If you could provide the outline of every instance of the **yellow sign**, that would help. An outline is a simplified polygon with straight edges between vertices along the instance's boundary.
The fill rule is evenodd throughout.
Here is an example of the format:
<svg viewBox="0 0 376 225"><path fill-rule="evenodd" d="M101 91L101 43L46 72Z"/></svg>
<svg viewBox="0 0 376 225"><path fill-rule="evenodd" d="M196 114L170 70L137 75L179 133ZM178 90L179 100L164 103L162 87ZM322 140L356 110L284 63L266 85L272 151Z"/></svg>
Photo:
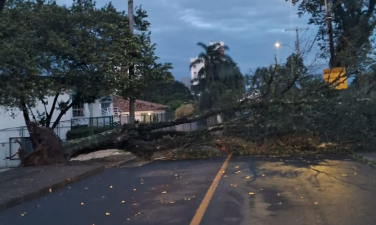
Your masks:
<svg viewBox="0 0 376 225"><path fill-rule="evenodd" d="M346 89L348 88L347 81L346 72L346 68L344 67L335 67L337 68L324 69L323 73L324 81L334 88L337 89Z"/></svg>

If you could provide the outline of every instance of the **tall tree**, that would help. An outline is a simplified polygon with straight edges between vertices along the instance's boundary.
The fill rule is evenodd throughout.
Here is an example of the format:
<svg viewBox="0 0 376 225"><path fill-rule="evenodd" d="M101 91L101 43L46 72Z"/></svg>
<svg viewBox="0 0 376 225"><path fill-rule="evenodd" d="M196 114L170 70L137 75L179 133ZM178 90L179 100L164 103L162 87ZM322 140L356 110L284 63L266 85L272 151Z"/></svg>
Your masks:
<svg viewBox="0 0 376 225"><path fill-rule="evenodd" d="M244 93L244 88L243 77L238 67L231 57L225 54L225 50L229 50L228 46L223 46L219 43L215 43L208 46L202 43L197 43L205 52L200 53L195 61L191 63L190 67L196 66L199 64L204 64L204 66L198 73L197 80L193 80L199 83L192 86L192 89L198 98L200 103L200 109L204 111L216 107L221 103L228 104L228 101L223 101L225 96L230 101L236 101L242 98Z"/></svg>
<svg viewBox="0 0 376 225"><path fill-rule="evenodd" d="M83 0L73 3L71 7L60 6L55 3L41 0L35 1L10 0L0 15L1 42L0 47L0 77L2 85L0 92L0 105L19 108L23 113L30 135L34 150L43 150L47 140L41 134L33 122L37 121L37 116L33 114L32 108L37 104L48 105L52 108L42 113L43 121L42 126L55 128L64 114L77 103L90 103L101 97L111 94L118 89L118 82L124 75L118 69L117 65L128 65L131 59L127 56L126 51L132 51L137 42L123 28L128 25L126 14L117 11L111 4L96 9L95 3L90 0ZM73 95L68 101L59 101L59 96L64 93ZM48 96L53 96L52 105L43 100ZM59 152L58 146L54 146L53 152ZM45 156L51 154L44 151Z"/></svg>
<svg viewBox="0 0 376 225"><path fill-rule="evenodd" d="M344 66L359 69L359 66L363 65L368 54L372 49L371 41L370 38L375 30L376 22L375 9L376 11L376 0L344 0L340 1L336 0L330 0L333 22L335 26L333 31L336 42L336 46L335 48L337 59L336 66ZM311 24L319 25L322 36L321 47L323 51L323 57L327 57L327 39L323 38L326 31L326 24L325 9L324 5L325 1L321 0L285 0L299 5L298 10L298 14L301 15L307 13L311 15L309 22Z"/></svg>
<svg viewBox="0 0 376 225"><path fill-rule="evenodd" d="M200 72L198 73L205 74L205 78L207 82L211 82L219 79L220 74L220 70L222 66L225 62L232 62L232 58L225 54L224 55L225 50L229 50L228 46L223 46L222 47L220 43L215 43L208 46L203 43L199 42L197 45L201 47L204 51L200 53L195 61L191 63L190 67L192 67L202 63L204 64L204 66Z"/></svg>
<svg viewBox="0 0 376 225"><path fill-rule="evenodd" d="M157 84L161 84L165 82L169 82L173 80L173 77L170 72L173 66L169 63L158 63L159 57L155 54L156 44L151 42L151 32L149 31L150 23L146 19L148 14L141 7L137 7L134 15L135 21L135 28L136 32L134 33L133 38L137 47L134 51L128 53L134 66L133 71L133 75L129 77L124 77L122 84L122 88L119 89L117 93L124 98L142 98L145 96L144 92L148 92Z"/></svg>

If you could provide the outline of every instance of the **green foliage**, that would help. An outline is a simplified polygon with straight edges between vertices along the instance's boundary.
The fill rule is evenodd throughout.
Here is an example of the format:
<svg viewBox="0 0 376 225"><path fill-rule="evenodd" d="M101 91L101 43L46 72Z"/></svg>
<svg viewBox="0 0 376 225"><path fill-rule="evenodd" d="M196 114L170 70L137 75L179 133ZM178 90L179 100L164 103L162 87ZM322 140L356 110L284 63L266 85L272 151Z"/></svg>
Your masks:
<svg viewBox="0 0 376 225"><path fill-rule="evenodd" d="M83 138L91 136L97 134L105 132L105 131L114 130L114 128L112 127L72 127L72 129L67 132L66 137L67 140L71 140Z"/></svg>
<svg viewBox="0 0 376 225"><path fill-rule="evenodd" d="M180 119L180 118L192 116L194 114L195 110L194 106L191 104L185 104L187 105L183 105L176 109L175 114L175 119Z"/></svg>
<svg viewBox="0 0 376 225"><path fill-rule="evenodd" d="M176 81L167 81L169 82L161 81L157 81L151 83L149 88L142 93L141 99L148 101L166 105L170 106L170 109L174 111L182 105L192 101L193 97L190 91L183 83Z"/></svg>
<svg viewBox="0 0 376 225"><path fill-rule="evenodd" d="M334 25L334 29L333 31L336 42L336 54L339 59L338 66L342 65L343 66L350 67L356 71L359 71L361 66L366 66L365 61L372 50L372 42L375 42L370 39L374 32L376 24L375 9L376 11L376 0L367 0L363 1L357 0L344 0L340 1L334 0L327 0L331 3L332 17ZM324 6L325 2L324 0L285 0L287 1L299 5L298 12L300 16L307 13L311 15L309 22L311 24L320 25L320 31L318 37L321 41L320 46L322 50L322 57L328 58L328 54L327 50L329 46L325 37L327 31Z"/></svg>
<svg viewBox="0 0 376 225"><path fill-rule="evenodd" d="M121 87L118 91L119 95L125 98L133 97L138 99L149 100L144 96L153 88L160 84L173 81L173 76L169 71L173 66L169 63L158 63L159 57L155 56L156 44L151 42L151 33L149 30L150 23L146 21L147 13L141 7L136 10L135 23L136 32L133 37L137 45L137 49L128 53L131 57L131 61L134 66L134 75L125 77L120 81ZM129 70L126 66L123 70Z"/></svg>
<svg viewBox="0 0 376 225"><path fill-rule="evenodd" d="M271 150L285 149L301 150L316 149L321 152L320 145L326 150L328 146L335 151L370 149L375 144L374 137L376 133L376 116L374 112L376 108L376 99L371 94L373 89L354 86L346 90L333 90L324 83L322 77L309 74L303 64L299 64L299 61L291 61L294 57L290 57L285 65L275 65L265 68L259 68L252 74L247 77L250 88L249 93L258 93L243 103L248 110L240 111L241 123L236 129L228 130L229 134L242 136L248 141L256 143L258 147L263 146ZM293 64L298 75L288 68Z"/></svg>
<svg viewBox="0 0 376 225"><path fill-rule="evenodd" d="M34 1L10 0L0 15L0 28L1 32L0 41L0 61L1 65L0 76L3 85L0 94L0 105L19 108L28 114L30 109L38 103L47 104L42 100L47 96L55 96L56 101L61 93L74 93L74 98L64 102L53 101L52 111L45 111L45 125L55 127L62 116L75 104L79 102L85 102L89 103L99 98L113 93L118 87L118 81L124 77L124 71L120 71L118 65L125 66L129 64L131 59L125 52L134 50L137 41L127 33L127 18L125 14L118 11L110 4L98 9L93 1L87 0L75 2L70 6L59 6L55 2L42 0ZM50 124L53 113L57 108L59 112L58 117L54 124Z"/></svg>
<svg viewBox="0 0 376 225"><path fill-rule="evenodd" d="M190 67L196 66L201 63L204 63L204 67L198 72L198 77L193 82L199 81L197 85L192 85L192 89L199 100L200 111L203 111L233 103L243 98L244 92L244 79L237 65L232 60L230 56L224 54L224 50L228 50L228 46L221 46L219 42L208 46L202 43L198 43L198 46L203 48L204 52L200 53L195 61L191 63Z"/></svg>

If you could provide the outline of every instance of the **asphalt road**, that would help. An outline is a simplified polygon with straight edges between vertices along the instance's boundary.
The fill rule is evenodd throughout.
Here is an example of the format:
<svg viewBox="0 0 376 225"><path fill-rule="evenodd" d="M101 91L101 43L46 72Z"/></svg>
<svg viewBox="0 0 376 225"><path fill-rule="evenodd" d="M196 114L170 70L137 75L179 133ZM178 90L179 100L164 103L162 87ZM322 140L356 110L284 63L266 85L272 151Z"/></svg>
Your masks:
<svg viewBox="0 0 376 225"><path fill-rule="evenodd" d="M347 159L294 159L232 158L224 172L220 170L225 159L219 159L196 161L156 162L139 167L127 167L111 169L65 188L55 191L44 197L0 212L0 225L73 225L172 224L190 224L205 195L217 174L221 172L221 178L201 221L202 225L240 224L281 225L325 224L332 225L359 225L376 224L376 170L366 165Z"/></svg>

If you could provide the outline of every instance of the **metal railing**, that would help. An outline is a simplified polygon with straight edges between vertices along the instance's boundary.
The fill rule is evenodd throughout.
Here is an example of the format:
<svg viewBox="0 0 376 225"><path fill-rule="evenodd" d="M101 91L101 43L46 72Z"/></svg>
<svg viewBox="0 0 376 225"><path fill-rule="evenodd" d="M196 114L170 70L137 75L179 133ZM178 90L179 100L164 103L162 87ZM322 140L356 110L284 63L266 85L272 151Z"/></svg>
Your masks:
<svg viewBox="0 0 376 225"><path fill-rule="evenodd" d="M82 118L75 118L71 119L71 127L100 127L113 126L114 124L114 117L112 116L102 116L104 117L100 117Z"/></svg>

